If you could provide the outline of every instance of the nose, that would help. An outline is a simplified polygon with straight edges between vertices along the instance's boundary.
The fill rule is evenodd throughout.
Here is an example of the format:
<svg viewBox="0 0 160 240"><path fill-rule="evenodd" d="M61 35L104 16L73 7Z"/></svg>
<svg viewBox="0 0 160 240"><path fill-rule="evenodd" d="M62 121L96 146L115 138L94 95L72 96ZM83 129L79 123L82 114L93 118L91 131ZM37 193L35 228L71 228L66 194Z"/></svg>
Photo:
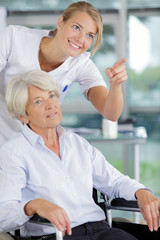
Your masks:
<svg viewBox="0 0 160 240"><path fill-rule="evenodd" d="M52 109L52 108L54 104L52 100L48 99L47 99L45 103L45 106L46 110L51 109Z"/></svg>
<svg viewBox="0 0 160 240"><path fill-rule="evenodd" d="M83 43L85 38L85 34L81 31L80 31L77 37L77 42L78 42L82 44Z"/></svg>

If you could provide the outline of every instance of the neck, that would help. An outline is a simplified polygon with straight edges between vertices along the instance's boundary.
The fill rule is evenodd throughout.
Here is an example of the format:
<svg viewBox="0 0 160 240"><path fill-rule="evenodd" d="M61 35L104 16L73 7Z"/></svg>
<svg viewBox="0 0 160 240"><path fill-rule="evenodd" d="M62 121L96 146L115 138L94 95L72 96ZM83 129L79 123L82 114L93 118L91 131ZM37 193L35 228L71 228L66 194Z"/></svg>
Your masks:
<svg viewBox="0 0 160 240"><path fill-rule="evenodd" d="M60 150L59 141L59 137L57 133L56 128L52 128L36 129L32 126L30 126L31 129L39 135L41 136L44 142L46 147L58 155L59 159L60 157Z"/></svg>
<svg viewBox="0 0 160 240"><path fill-rule="evenodd" d="M49 134L43 138L44 142L45 142L45 146L52 151L57 154L60 159L60 149L59 142L59 138L56 132L56 135L52 135L52 134L53 133Z"/></svg>
<svg viewBox="0 0 160 240"><path fill-rule="evenodd" d="M41 42L39 52L39 61L41 69L47 72L51 71L55 69L61 65L68 57L69 56L64 56L61 52L61 50L56 43L56 39L54 38L48 38L44 37Z"/></svg>

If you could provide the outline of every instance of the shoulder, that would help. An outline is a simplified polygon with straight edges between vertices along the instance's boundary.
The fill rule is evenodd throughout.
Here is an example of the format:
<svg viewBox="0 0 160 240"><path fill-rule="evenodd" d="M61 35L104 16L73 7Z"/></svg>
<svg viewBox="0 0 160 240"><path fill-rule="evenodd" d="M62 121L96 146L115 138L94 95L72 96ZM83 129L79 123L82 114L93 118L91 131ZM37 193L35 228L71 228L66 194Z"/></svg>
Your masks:
<svg viewBox="0 0 160 240"><path fill-rule="evenodd" d="M8 31L17 32L21 32L28 33L26 32L33 33L35 32L39 33L44 32L42 33L46 32L48 35L49 31L49 30L38 29L30 28L25 26L17 25L10 25L5 29Z"/></svg>
<svg viewBox="0 0 160 240"><path fill-rule="evenodd" d="M78 58L82 60L82 59L86 60L90 60L90 56L91 56L90 52L85 52L80 55L74 58Z"/></svg>
<svg viewBox="0 0 160 240"><path fill-rule="evenodd" d="M91 62L92 60L90 58L90 53L89 52L85 52L75 57L71 57L69 58L70 64L74 63L75 64L76 62L77 66L79 63L79 65L83 64L83 65L87 63L85 62Z"/></svg>
<svg viewBox="0 0 160 240"><path fill-rule="evenodd" d="M49 31L49 30L36 29L30 28L24 26L14 25L10 25L4 30L4 34L10 37L12 34L12 38L13 37L18 41L19 39L23 39L23 38L25 39L29 37L35 36L36 38L36 36L40 37L48 35Z"/></svg>
<svg viewBox="0 0 160 240"><path fill-rule="evenodd" d="M20 167L24 168L26 165L27 164L26 155L28 151L26 151L27 147L27 143L21 134L19 137L12 139L11 139L5 143L4 143L0 149L0 168L3 169L8 169Z"/></svg>
<svg viewBox="0 0 160 240"><path fill-rule="evenodd" d="M74 76L84 73L87 71L88 73L88 69L93 70L93 71L97 70L97 68L93 61L92 61L90 57L90 53L89 52L86 52L82 53L82 54L75 57L71 57L67 60L68 68L73 72L71 73L75 75Z"/></svg>
<svg viewBox="0 0 160 240"><path fill-rule="evenodd" d="M7 34L11 33L14 34L15 33L22 32L26 32L30 30L30 28L18 25L10 25L6 27L4 31L4 33L9 33Z"/></svg>
<svg viewBox="0 0 160 240"><path fill-rule="evenodd" d="M66 130L65 128L65 138L70 141L73 142L71 143L78 147L84 148L86 150L92 149L92 145L83 137L81 136L72 129L68 129Z"/></svg>
<svg viewBox="0 0 160 240"><path fill-rule="evenodd" d="M66 61L66 63L70 69L73 69L73 66L75 70L75 68L79 69L79 67L83 67L88 63L93 61L90 59L90 54L89 52L85 52L80 55L73 57L69 57Z"/></svg>
<svg viewBox="0 0 160 240"><path fill-rule="evenodd" d="M17 137L9 140L2 145L0 149L0 153L1 157L3 155L14 156L15 154L15 156L19 154L23 153L25 147L26 149L27 145L27 142L25 138L21 132L20 135Z"/></svg>
<svg viewBox="0 0 160 240"><path fill-rule="evenodd" d="M72 147L74 150L76 154L78 154L82 157L86 158L93 163L96 163L98 160L103 161L105 159L102 153L95 147L91 144L82 136L74 132L72 131L74 130L68 130L66 133L66 144L69 143Z"/></svg>

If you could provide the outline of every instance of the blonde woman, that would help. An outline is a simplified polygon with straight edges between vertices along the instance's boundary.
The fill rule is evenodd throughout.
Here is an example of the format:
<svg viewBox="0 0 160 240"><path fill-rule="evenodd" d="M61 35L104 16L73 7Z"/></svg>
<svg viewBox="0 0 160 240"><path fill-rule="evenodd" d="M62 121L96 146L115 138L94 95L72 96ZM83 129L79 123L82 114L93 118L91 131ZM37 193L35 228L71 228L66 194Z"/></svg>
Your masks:
<svg viewBox="0 0 160 240"><path fill-rule="evenodd" d="M86 97L97 109L105 118L115 121L118 119L121 113L123 105L123 100L121 86L122 82L128 78L124 64L125 58L116 63L110 68L106 70L106 73L110 79L110 90L108 91L105 83L99 71L90 58L90 54L87 50L89 49L94 39L95 39L95 44L92 49L91 54L94 54L97 50L99 48L102 36L103 26L101 15L97 9L87 2L80 1L69 6L60 17L58 21L56 30L49 31L45 30L32 29L21 26L9 26L0 36L0 102L1 106L0 121L3 131L1 129L0 138L0 143L15 135L15 132L21 130L21 126L16 122L13 127L13 122L7 116L7 111L5 108L4 96L6 87L11 78L16 75L32 69L40 69L47 72L56 80L60 94L60 103L62 103L63 99L73 82L78 82L81 88L83 93Z"/></svg>

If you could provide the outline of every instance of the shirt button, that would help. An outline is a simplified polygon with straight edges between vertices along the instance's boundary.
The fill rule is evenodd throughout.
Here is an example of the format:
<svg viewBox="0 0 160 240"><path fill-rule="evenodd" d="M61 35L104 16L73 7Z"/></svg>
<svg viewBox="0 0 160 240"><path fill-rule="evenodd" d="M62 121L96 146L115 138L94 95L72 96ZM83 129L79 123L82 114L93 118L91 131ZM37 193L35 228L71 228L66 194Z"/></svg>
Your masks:
<svg viewBox="0 0 160 240"><path fill-rule="evenodd" d="M69 179L69 176L67 174L66 179Z"/></svg>

